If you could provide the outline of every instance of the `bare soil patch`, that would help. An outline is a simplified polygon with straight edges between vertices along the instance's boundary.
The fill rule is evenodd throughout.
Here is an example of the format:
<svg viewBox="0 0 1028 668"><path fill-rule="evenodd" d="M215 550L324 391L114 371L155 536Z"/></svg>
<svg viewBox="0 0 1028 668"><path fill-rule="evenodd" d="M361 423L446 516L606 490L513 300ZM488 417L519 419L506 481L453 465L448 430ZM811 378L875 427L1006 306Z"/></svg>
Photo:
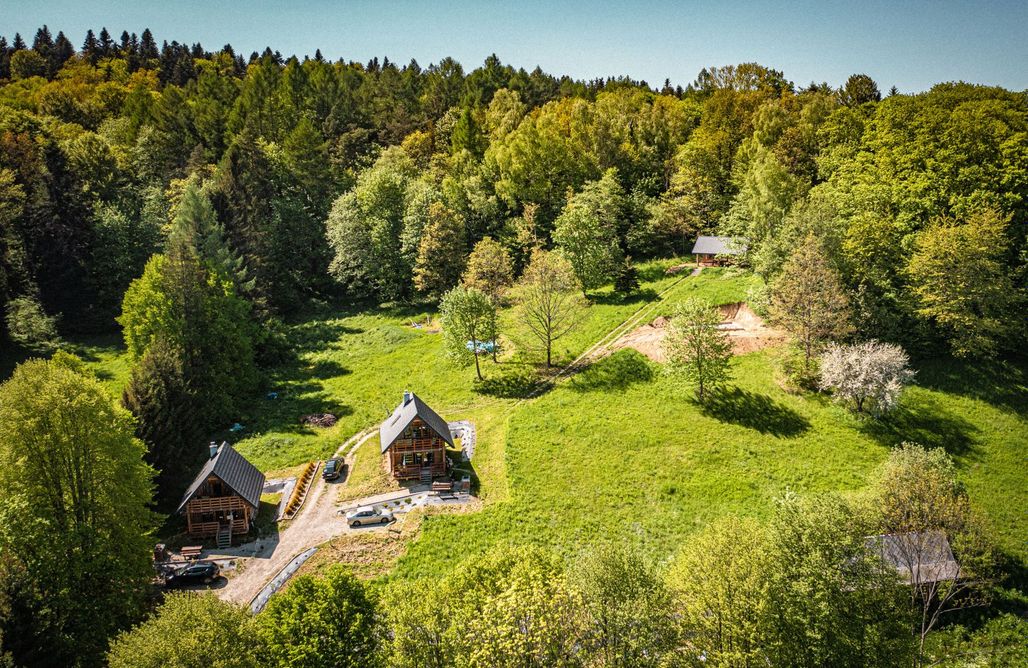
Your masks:
<svg viewBox="0 0 1028 668"><path fill-rule="evenodd" d="M731 341L734 355L752 352L781 343L787 338L783 331L770 327L743 302L719 306L723 319L720 328L727 333ZM665 361L662 344L669 318L661 316L649 323L641 326L621 337L611 346L612 350L632 348L653 360L661 363Z"/></svg>

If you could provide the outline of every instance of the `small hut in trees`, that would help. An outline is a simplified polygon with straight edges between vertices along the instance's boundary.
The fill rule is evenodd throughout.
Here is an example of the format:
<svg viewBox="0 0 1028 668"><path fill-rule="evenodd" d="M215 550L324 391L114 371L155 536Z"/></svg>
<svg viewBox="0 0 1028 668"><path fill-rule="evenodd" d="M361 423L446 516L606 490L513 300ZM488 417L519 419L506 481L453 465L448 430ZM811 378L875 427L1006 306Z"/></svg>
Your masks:
<svg viewBox="0 0 1028 668"><path fill-rule="evenodd" d="M433 477L445 475L447 469L446 446L455 446L447 422L413 392L405 391L402 402L382 425L380 429L381 452L386 456L389 470L395 479L431 481Z"/></svg>
<svg viewBox="0 0 1028 668"><path fill-rule="evenodd" d="M883 563L895 569L902 580L916 586L954 580L960 577L960 567L954 556L946 535L940 531L928 531L874 536L866 538L866 546L881 558Z"/></svg>
<svg viewBox="0 0 1028 668"><path fill-rule="evenodd" d="M716 266L727 264L733 257L744 254L748 248L742 240L723 236L699 236L692 250L698 264L702 266Z"/></svg>
<svg viewBox="0 0 1028 668"><path fill-rule="evenodd" d="M216 537L218 546L223 547L231 544L232 536L247 533L259 507L265 476L230 445L224 442L219 446L213 441L210 445L210 456L184 495L177 512L186 514L187 531L190 535L200 537Z"/></svg>

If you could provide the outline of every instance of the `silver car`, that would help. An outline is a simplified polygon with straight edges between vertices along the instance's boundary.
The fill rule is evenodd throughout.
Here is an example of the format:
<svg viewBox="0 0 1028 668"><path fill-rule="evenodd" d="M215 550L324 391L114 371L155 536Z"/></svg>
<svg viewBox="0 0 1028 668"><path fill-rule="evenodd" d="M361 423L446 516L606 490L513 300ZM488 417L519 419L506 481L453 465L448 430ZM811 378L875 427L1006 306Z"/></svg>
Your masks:
<svg viewBox="0 0 1028 668"><path fill-rule="evenodd" d="M378 524L389 524L394 518L392 512L388 510L384 509L379 510L371 506L363 506L355 509L346 513L346 518L347 522L350 527L358 527L363 525Z"/></svg>

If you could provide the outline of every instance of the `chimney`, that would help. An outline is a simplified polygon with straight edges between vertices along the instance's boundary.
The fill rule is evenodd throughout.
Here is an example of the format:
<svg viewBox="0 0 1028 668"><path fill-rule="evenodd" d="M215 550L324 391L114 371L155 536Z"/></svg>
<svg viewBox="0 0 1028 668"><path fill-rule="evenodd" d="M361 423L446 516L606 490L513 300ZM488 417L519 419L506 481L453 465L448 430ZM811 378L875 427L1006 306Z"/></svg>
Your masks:
<svg viewBox="0 0 1028 668"><path fill-rule="evenodd" d="M218 454L219 448L218 444L214 441L211 441L209 445L210 453L210 458L212 459Z"/></svg>
<svg viewBox="0 0 1028 668"><path fill-rule="evenodd" d="M413 394L409 391L405 390L403 394L403 405L407 405L412 399Z"/></svg>

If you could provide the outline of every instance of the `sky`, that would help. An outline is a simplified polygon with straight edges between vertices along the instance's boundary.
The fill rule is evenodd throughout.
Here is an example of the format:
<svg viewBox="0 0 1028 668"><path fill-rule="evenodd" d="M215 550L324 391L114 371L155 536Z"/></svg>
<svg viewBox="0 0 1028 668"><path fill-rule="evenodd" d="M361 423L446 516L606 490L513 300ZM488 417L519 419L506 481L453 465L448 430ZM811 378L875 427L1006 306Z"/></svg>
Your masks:
<svg viewBox="0 0 1028 668"><path fill-rule="evenodd" d="M79 47L88 28L107 27L116 40L123 29L139 33L148 26L158 41L200 42L210 51L228 43L245 56L268 45L286 55L312 55L319 47L326 58L365 61L377 55L404 64L414 57L423 67L451 55L469 71L494 52L505 63L531 70L537 65L553 75L567 74L579 79L625 75L659 86L666 79L683 86L693 81L702 67L754 61L781 70L798 85L824 81L837 87L852 73L866 73L876 80L883 92L895 85L901 92L920 92L939 82L960 80L1028 90L1028 0L977 2L880 0L803 2L732 2L671 0L607 1L488 0L452 2L444 0L317 0L180 0L116 2L93 0L0 0L0 35L19 33L29 42L39 26L46 23L54 34L61 29Z"/></svg>

